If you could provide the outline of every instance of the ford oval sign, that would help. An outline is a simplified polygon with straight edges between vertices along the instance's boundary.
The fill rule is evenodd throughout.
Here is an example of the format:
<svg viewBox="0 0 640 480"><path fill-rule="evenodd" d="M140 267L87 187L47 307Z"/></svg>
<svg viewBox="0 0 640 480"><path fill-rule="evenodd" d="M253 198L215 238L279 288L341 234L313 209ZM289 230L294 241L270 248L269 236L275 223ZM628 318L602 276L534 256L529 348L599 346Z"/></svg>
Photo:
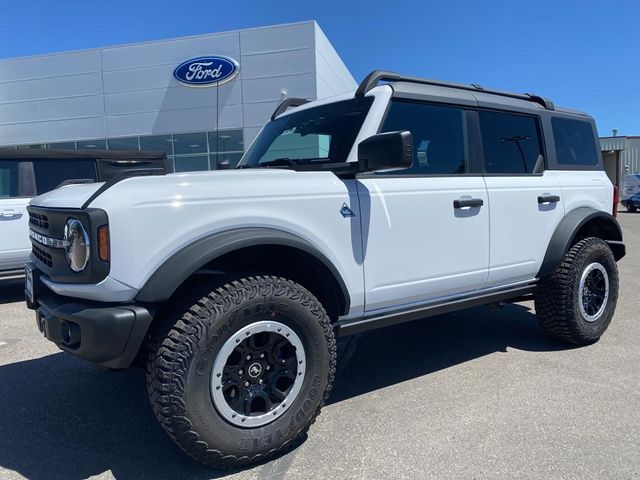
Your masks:
<svg viewBox="0 0 640 480"><path fill-rule="evenodd" d="M179 82L187 86L196 87L200 87L217 86L230 81L236 77L239 72L239 64L234 60L230 58L222 56L205 56L191 59L184 62L174 69L173 75Z"/></svg>

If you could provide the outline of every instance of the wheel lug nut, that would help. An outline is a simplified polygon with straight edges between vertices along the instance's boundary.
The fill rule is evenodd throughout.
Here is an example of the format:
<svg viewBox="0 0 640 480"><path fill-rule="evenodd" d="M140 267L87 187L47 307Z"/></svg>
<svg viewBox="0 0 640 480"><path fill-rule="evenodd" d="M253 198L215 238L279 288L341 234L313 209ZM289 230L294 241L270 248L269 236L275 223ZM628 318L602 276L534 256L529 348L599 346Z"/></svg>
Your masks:
<svg viewBox="0 0 640 480"><path fill-rule="evenodd" d="M264 353L261 353L260 356L260 358L264 358L265 357Z"/></svg>
<svg viewBox="0 0 640 480"><path fill-rule="evenodd" d="M263 380L261 379L259 379L259 384L263 384Z"/></svg>
<svg viewBox="0 0 640 480"><path fill-rule="evenodd" d="M243 374L243 370L239 370L238 373L238 375L242 375Z"/></svg>
<svg viewBox="0 0 640 480"><path fill-rule="evenodd" d="M244 385L246 387L250 386L249 385L249 383L247 380Z"/></svg>
<svg viewBox="0 0 640 480"><path fill-rule="evenodd" d="M249 355L247 355L246 358L246 360L251 360L251 356Z"/></svg>
<svg viewBox="0 0 640 480"><path fill-rule="evenodd" d="M271 366L270 368L270 365L268 365L264 368L266 368L266 370L270 370Z"/></svg>

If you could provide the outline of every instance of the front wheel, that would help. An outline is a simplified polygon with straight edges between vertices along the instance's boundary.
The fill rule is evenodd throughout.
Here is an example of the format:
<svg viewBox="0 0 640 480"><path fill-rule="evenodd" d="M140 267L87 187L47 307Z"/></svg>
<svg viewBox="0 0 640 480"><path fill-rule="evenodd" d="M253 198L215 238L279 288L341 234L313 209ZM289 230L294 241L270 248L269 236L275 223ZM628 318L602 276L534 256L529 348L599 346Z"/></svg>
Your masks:
<svg viewBox="0 0 640 480"><path fill-rule="evenodd" d="M165 430L181 449L200 462L218 468L234 467L265 460L282 453L298 443L315 419L329 393L335 372L336 350L335 340L328 316L316 298L302 286L282 278L270 277L247 277L227 284L205 294L187 296L165 319L165 328L158 331L149 355L147 367L147 381L150 400L156 416Z"/></svg>
<svg viewBox="0 0 640 480"><path fill-rule="evenodd" d="M546 334L558 340L578 345L590 344L598 340L609 326L616 308L619 284L617 266L612 252L606 242L599 238L591 237L577 242L564 257L563 261L551 275L542 279L535 295L535 309L539 325Z"/></svg>

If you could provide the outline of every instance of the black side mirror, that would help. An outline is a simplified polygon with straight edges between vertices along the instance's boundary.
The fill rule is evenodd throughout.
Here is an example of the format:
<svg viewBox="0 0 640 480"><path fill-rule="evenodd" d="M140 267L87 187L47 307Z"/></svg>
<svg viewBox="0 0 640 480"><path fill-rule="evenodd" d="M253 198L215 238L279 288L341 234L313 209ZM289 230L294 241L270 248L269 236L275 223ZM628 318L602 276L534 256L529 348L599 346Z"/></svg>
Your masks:
<svg viewBox="0 0 640 480"><path fill-rule="evenodd" d="M374 171L392 169L405 169L411 167L413 160L413 145L411 132L407 131L397 131L377 134L362 141L358 146L358 159L361 171Z"/></svg>

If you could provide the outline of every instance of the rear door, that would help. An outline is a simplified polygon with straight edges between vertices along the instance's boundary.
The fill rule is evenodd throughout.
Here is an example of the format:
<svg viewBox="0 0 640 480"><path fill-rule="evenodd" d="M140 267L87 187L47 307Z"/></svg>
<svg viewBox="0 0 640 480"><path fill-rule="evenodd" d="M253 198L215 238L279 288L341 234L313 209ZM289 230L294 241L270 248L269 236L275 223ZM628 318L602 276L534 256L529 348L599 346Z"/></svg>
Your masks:
<svg viewBox="0 0 640 480"><path fill-rule="evenodd" d="M490 238L490 257L488 286L499 286L535 278L552 235L564 215L564 206L561 186L556 175L545 170L545 153L542 140L540 121L537 116L505 112L481 110L479 114L483 151L486 184L489 198L491 231Z"/></svg>
<svg viewBox="0 0 640 480"><path fill-rule="evenodd" d="M0 160L0 272L22 268L28 259L30 251L30 243L28 235L28 216L26 207L35 192L35 184L33 172L33 165L29 161L7 160Z"/></svg>

